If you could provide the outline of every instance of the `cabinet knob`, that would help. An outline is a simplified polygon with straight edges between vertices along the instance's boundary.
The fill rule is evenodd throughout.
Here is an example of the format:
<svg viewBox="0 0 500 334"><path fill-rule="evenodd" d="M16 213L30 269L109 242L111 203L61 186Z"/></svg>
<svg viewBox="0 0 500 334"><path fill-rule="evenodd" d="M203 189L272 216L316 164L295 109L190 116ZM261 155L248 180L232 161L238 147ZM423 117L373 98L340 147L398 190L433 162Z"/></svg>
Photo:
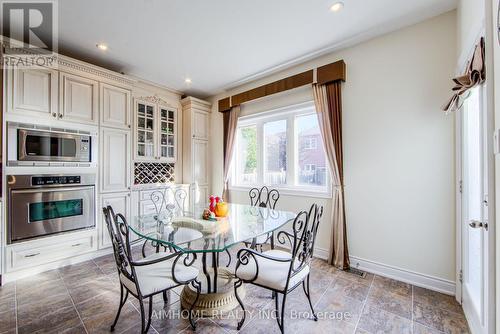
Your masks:
<svg viewBox="0 0 500 334"><path fill-rule="evenodd" d="M61 114L59 114L58 117L60 119L62 119L63 115Z"/></svg>
<svg viewBox="0 0 500 334"><path fill-rule="evenodd" d="M55 113L52 113L53 118L54 117L57 117L57 113L53 112Z"/></svg>

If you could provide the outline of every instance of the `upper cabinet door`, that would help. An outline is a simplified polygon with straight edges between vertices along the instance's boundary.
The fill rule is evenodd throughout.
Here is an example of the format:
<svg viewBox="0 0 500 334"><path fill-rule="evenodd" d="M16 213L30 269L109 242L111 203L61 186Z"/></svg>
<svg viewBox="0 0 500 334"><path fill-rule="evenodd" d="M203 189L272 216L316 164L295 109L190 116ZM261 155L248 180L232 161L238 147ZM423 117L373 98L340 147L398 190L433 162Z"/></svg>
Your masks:
<svg viewBox="0 0 500 334"><path fill-rule="evenodd" d="M169 107L159 106L159 114L160 118L159 122L160 130L159 128L160 141L159 150L160 148L159 156L162 162L176 162L176 148L177 126L177 110L173 108Z"/></svg>
<svg viewBox="0 0 500 334"><path fill-rule="evenodd" d="M193 112L192 120L193 124L192 123L193 138L198 139L208 140L209 122L209 116L208 112L194 109Z"/></svg>
<svg viewBox="0 0 500 334"><path fill-rule="evenodd" d="M101 125L109 127L126 128L130 128L131 120L130 114L131 104L131 91L125 89L102 83L101 82L100 89L101 111Z"/></svg>
<svg viewBox="0 0 500 334"><path fill-rule="evenodd" d="M156 121L157 117L155 116L156 112L156 108L154 104L147 103L142 101L136 101L135 105L136 109L136 116L135 125L136 123L135 140L136 144L135 153L135 157L137 160L148 161L153 161L158 158L156 141Z"/></svg>
<svg viewBox="0 0 500 334"><path fill-rule="evenodd" d="M58 101L58 80L57 71L46 69L17 69L9 72L13 76L13 80L8 82L12 83L12 89L13 93L12 106L9 111L25 115L48 117L57 117Z"/></svg>
<svg viewBox="0 0 500 334"><path fill-rule="evenodd" d="M130 131L118 129L102 128L101 133L101 192L111 192L126 191L130 190Z"/></svg>
<svg viewBox="0 0 500 334"><path fill-rule="evenodd" d="M65 73L60 73L60 79L61 83L60 87L61 91L60 94L62 110L58 117L68 121L91 124L97 124L98 120L98 82L93 80Z"/></svg>

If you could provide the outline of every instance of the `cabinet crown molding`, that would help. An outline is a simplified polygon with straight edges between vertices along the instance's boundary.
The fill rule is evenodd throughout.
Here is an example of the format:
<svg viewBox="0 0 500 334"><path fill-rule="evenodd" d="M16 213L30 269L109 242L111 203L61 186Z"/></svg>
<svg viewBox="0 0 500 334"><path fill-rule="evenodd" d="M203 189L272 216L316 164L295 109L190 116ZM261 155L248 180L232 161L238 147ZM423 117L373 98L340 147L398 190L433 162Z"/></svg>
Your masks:
<svg viewBox="0 0 500 334"><path fill-rule="evenodd" d="M135 84L136 80L130 78L123 74L116 73L112 71L90 64L55 53L50 58L54 60L55 65L51 67L52 69L65 71L66 70L71 70L86 73L98 77L121 83L130 86ZM20 53L27 55L25 56L36 55L26 49L15 49L15 55L9 55L10 48L5 48L4 57L7 58L18 58Z"/></svg>
<svg viewBox="0 0 500 334"><path fill-rule="evenodd" d="M147 102L164 106L166 106L177 109L176 108L175 106L174 106L169 102L163 99L157 95L156 94L151 96L146 96L136 97L137 100L141 100Z"/></svg>
<svg viewBox="0 0 500 334"><path fill-rule="evenodd" d="M207 111L211 111L211 103L208 102L200 99L188 96L189 97L186 97L181 100L181 104L183 108L194 108L201 109Z"/></svg>

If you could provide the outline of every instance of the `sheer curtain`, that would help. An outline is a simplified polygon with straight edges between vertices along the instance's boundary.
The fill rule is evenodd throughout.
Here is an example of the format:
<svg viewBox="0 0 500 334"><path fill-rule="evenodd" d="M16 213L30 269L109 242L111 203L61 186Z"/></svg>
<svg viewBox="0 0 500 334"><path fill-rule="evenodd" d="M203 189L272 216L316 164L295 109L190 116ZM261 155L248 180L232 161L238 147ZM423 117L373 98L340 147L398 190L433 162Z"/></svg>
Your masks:
<svg viewBox="0 0 500 334"><path fill-rule="evenodd" d="M349 269L350 264L347 241L344 191L343 168L342 135L342 114L341 91L341 80L328 83L323 85L313 84L313 92L316 109L326 155L329 163L333 187L333 194L331 214L332 225L331 248L329 256L329 263L340 269L345 270Z"/></svg>

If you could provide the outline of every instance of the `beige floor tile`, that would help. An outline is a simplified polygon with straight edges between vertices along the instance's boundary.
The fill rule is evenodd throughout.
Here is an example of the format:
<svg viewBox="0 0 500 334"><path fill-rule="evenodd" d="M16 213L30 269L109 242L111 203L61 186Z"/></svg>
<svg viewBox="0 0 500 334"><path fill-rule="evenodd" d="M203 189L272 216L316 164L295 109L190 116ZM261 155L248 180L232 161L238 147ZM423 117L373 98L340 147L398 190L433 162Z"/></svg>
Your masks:
<svg viewBox="0 0 500 334"><path fill-rule="evenodd" d="M412 287L410 284L398 281L388 278L376 275L375 274L373 281L373 287L406 297L411 297L412 293Z"/></svg>
<svg viewBox="0 0 500 334"><path fill-rule="evenodd" d="M414 302L413 318L415 322L440 331L448 333L469 333L468 326L464 316L455 312L447 310L437 307L416 302Z"/></svg>
<svg viewBox="0 0 500 334"><path fill-rule="evenodd" d="M392 293L392 290L383 289L376 288L372 286L367 300L367 304L369 305L397 315L407 319L411 320L412 316L412 300L411 296L404 296L400 294Z"/></svg>
<svg viewBox="0 0 500 334"><path fill-rule="evenodd" d="M368 285L362 284L357 281L353 280L348 280L340 277L335 280L333 287L333 291L344 295L362 302L366 299L370 286Z"/></svg>
<svg viewBox="0 0 500 334"><path fill-rule="evenodd" d="M412 330L412 325L410 320L398 316L369 305L366 305L361 316L358 326L359 328L371 333L382 333L405 334L411 334Z"/></svg>
<svg viewBox="0 0 500 334"><path fill-rule="evenodd" d="M415 286L413 289L414 300L422 304L437 307L458 313L463 314L462 308L461 307L456 300L454 296L451 296L427 289Z"/></svg>

